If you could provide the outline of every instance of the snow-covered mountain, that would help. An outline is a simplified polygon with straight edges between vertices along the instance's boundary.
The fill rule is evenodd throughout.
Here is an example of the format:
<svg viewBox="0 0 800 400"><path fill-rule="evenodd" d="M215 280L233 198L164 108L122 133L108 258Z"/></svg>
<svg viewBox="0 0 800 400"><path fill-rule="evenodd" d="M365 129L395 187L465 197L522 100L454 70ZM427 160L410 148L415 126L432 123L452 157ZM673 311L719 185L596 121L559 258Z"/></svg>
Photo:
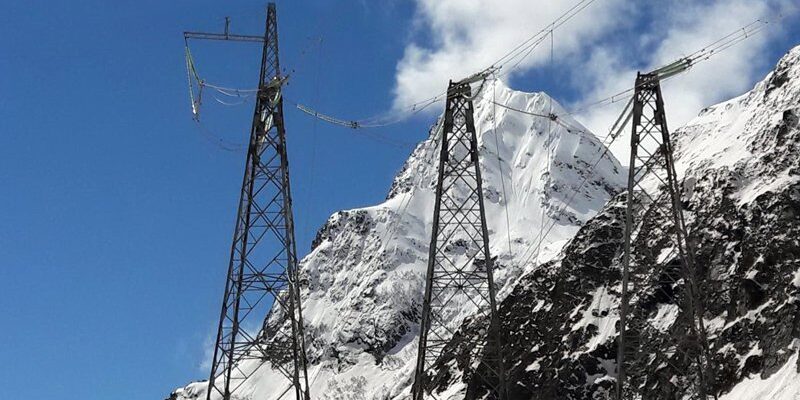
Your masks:
<svg viewBox="0 0 800 400"><path fill-rule="evenodd" d="M577 122L564 116L563 125L541 118L505 110L484 99L475 101L492 254L498 255L499 304L512 399L607 399L613 387L620 285L620 260L625 199L621 191L626 173L612 157L597 161L603 146ZM746 94L705 109L695 119L673 133L683 201L706 304L705 318L715 368L714 389L725 400L797 400L800 396L800 140L800 46L783 57L773 72ZM304 300L314 398L323 399L405 400L411 383L431 219L438 127L432 128L430 139L418 145L395 180L385 203L372 207L338 212L320 229L313 251L303 260ZM649 322L642 332L642 357L628 374L645 399L691 399L690 360L677 358L671 334L686 327L679 306L681 287L661 287L675 296L658 296L639 285L631 318ZM656 284L676 266L670 259L652 262L667 253L670 218L657 213L634 242L634 252L654 266L638 278ZM285 380L265 367L237 394L242 398L274 398L286 388ZM496 101L546 115L552 106L547 95L519 93L498 85ZM465 387L454 370L452 379L439 388L444 399L462 399ZM172 398L187 399L204 396L205 383L197 383L178 390ZM541 251L534 251L541 225L556 222ZM466 335L478 334L460 315L449 321ZM553 113L562 114L562 108L553 101ZM570 202L570 194L580 187L579 194Z"/></svg>
<svg viewBox="0 0 800 400"><path fill-rule="evenodd" d="M706 306L705 323L708 331L714 369L713 389L725 400L798 400L800 394L800 182L800 46L783 57L775 69L749 93L706 109L673 135L678 173L682 180L682 196ZM614 387L620 296L620 254L623 236L624 195L619 195L579 230L558 258L526 273L500 306L510 377L513 399L607 399ZM665 234L671 229L670 217L657 211L634 243L634 253L649 270L639 273L630 318L647 323L641 333L641 356L629 370L630 382L645 399L692 399L691 362L675 351L674 334L688 328L679 305L683 289L663 277L676 271L676 259L661 259L673 245Z"/></svg>
<svg viewBox="0 0 800 400"><path fill-rule="evenodd" d="M437 123L431 130L429 138L416 147L393 182L386 201L373 207L341 211L333 215L318 232L312 252L302 260L303 307L310 362L309 374L314 397L320 399L380 399L401 398L409 391L416 354L418 330L430 237L441 125ZM478 136L488 228L492 255L497 256L495 277L501 299L510 293L519 277L534 264L552 259L584 223L596 214L624 185L624 170L596 138L575 120L566 115L557 123L546 118L523 114L495 106L490 100L535 113L564 115L566 110L544 93L524 93L511 90L498 81L485 87L482 96L475 101L475 120ZM236 394L242 398L275 398L288 387L285 378L264 366ZM205 395L205 383L195 383L177 391L174 398L194 398ZM453 317L451 324L457 328L467 312Z"/></svg>

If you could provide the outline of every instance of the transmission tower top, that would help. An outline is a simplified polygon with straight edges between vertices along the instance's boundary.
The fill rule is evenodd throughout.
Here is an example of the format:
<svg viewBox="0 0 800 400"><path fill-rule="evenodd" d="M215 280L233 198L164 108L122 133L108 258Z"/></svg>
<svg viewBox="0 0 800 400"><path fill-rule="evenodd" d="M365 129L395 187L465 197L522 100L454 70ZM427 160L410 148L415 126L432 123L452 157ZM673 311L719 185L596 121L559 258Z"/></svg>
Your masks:
<svg viewBox="0 0 800 400"><path fill-rule="evenodd" d="M233 34L230 33L230 17L225 16L224 33L211 33L203 32L185 31L184 36L185 40L192 39L215 40L235 41L252 42L258 42L263 43L267 41L266 36ZM274 3L270 3L268 7L274 7Z"/></svg>

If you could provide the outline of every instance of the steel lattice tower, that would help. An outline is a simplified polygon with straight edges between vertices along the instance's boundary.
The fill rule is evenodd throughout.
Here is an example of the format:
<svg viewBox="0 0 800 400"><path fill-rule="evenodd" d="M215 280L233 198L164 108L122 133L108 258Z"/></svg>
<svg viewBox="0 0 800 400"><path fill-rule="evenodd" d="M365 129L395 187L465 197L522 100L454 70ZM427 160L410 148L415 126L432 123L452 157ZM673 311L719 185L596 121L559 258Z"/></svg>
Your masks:
<svg viewBox="0 0 800 400"><path fill-rule="evenodd" d="M680 299L682 315L675 323L683 325L673 333L672 345L685 364L692 366L693 397L705 400L709 397L708 386L713 378L708 360L709 352L706 332L702 318L704 311L692 246L690 242L681 204L681 191L674 165L672 144L667 126L659 73L637 75L633 104L633 116L622 266L622 294L620 314L620 334L618 340L618 357L617 400L639 398L642 394L636 392L643 382L630 382L634 378L626 375L627 370L644 369L649 355L640 352L644 332L648 329L646 311L635 308L638 301L643 301L639 296L644 291L632 292L630 285L667 298ZM634 247L649 247L645 232L660 228L669 242L669 253L655 255L640 251L634 251ZM667 218L671 226L658 226L657 217Z"/></svg>
<svg viewBox="0 0 800 400"><path fill-rule="evenodd" d="M485 337L478 335L459 335L459 348L469 349L469 359L464 367L465 374L471 381L471 387L486 387L490 393L486 399L507 399L497 308L484 206L477 140L473 117L473 105L471 96L470 79L463 81L449 84L442 133L437 185L418 353L413 390L414 400L437 397L432 392L442 376L431 376L429 372L440 358L456 332L446 324L449 318L464 311L465 307L474 306L476 311L474 319L488 324ZM475 398L477 394L467 392L467 399Z"/></svg>
<svg viewBox="0 0 800 400"><path fill-rule="evenodd" d="M309 396L302 317L299 293L297 263L281 89L285 79L281 75L279 63L277 25L275 4L270 3L268 7L258 89L234 234L207 394L208 400L221 396L225 400L231 399L232 393L261 366L268 363L288 378L289 386L284 393L293 391L297 400L309 400ZM230 39L227 30L223 39Z"/></svg>

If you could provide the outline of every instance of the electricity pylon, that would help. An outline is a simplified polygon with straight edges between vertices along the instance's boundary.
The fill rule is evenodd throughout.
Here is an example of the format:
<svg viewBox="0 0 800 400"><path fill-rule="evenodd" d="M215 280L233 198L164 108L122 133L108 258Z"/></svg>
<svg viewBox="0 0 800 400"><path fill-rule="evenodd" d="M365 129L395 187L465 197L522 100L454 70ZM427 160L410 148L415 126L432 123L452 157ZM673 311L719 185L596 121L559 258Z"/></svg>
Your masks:
<svg viewBox="0 0 800 400"><path fill-rule="evenodd" d="M263 365L268 364L287 378L290 384L283 393L294 392L297 400L309 400L308 382L302 317L298 283L298 273L282 99L281 91L284 81L279 67L277 25L275 4L269 3L264 37L229 34L227 20L224 34L186 32L186 38L263 42L259 82L232 247L206 399L231 399L234 392Z"/></svg>
<svg viewBox="0 0 800 400"><path fill-rule="evenodd" d="M693 397L705 400L709 398L709 385L714 382L709 360L710 353L703 318L703 298L699 285L693 247L690 241L682 209L681 190L674 164L672 144L667 126L660 82L663 77L688 65L677 63L662 70L637 76L633 104L633 116L622 266L622 287L617 362L617 400L624 400L641 397L637 389L643 387L642 382L629 382L628 370L644 368L650 355L641 353L642 339L647 330L647 311L633 308L645 300L641 296L644 290L632 293L630 285L644 289L658 297L681 301L681 314L675 323L681 325L671 333L671 346L682 360L681 365L690 365L694 369L689 372L694 388L689 390ZM668 252L657 254L633 249L647 247L647 232L661 228L662 239L668 240ZM659 217L667 219L671 224L660 226Z"/></svg>
<svg viewBox="0 0 800 400"><path fill-rule="evenodd" d="M479 78L473 77L460 82L451 82L448 89L442 133L437 185L418 353L414 384L412 389L414 400L437 397L433 392L445 373L446 365L440 365L440 374L432 377L431 372L458 328L446 325L449 319L469 308L475 308L474 320L486 322L484 335L458 335L458 349L468 349L468 360L458 363L463 367L469 388L466 399L478 398L476 391L488 390L488 396L480 399L506 399L505 376L493 276L493 261L490 255L483 196L477 140L473 117L473 107L470 84Z"/></svg>

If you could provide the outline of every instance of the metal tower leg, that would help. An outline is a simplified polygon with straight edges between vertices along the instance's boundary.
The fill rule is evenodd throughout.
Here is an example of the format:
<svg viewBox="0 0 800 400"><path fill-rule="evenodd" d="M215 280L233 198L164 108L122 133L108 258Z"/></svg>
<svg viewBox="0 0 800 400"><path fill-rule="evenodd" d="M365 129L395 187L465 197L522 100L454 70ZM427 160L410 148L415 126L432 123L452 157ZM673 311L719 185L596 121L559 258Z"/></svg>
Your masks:
<svg viewBox="0 0 800 400"><path fill-rule="evenodd" d="M309 400L305 349L298 281L298 275L281 91L283 80L279 68L277 26L275 5L270 3L268 8L258 90L236 223L206 399L231 399L232 393L260 367L267 363L287 377L291 386L286 392L293 391L298 400Z"/></svg>
<svg viewBox="0 0 800 400"><path fill-rule="evenodd" d="M642 333L648 329L644 316L633 317L636 292L632 293L630 285L653 285L658 293L674 299L672 289L678 286L683 287L682 312L689 326L675 338L674 347L687 362L694 367L693 376L694 396L704 400L710 397L709 389L713 381L709 359L710 353L703 318L704 311L692 246L688 239L688 234L682 210L680 190L673 159L673 150L667 125L659 78L656 73L638 75L633 102L633 122L632 131L622 265L622 285L617 362L617 399L621 400L640 395L629 381L628 371L640 362ZM658 259L638 257L634 249L640 234L648 229L658 215L669 219L673 226L664 228L664 234L669 235L672 253L659 255ZM680 265L675 273L666 272L663 266L675 259ZM648 282L647 274L654 272L659 265L663 265L657 280Z"/></svg>
<svg viewBox="0 0 800 400"><path fill-rule="evenodd" d="M465 377L472 389L466 394L468 399L479 397L474 391L488 391L488 399L507 399L501 338L493 278L493 261L490 255L480 171L477 140L473 117L473 107L469 82L451 82L448 91L442 135L435 205L417 362L413 392L413 399L435 398L434 390L442 376L431 376L430 372L453 337L455 327L446 324L466 308L475 310L475 319L487 323L486 338L476 335L459 335L460 346L470 349L469 361L465 367ZM482 360L481 365L475 368L476 360Z"/></svg>

